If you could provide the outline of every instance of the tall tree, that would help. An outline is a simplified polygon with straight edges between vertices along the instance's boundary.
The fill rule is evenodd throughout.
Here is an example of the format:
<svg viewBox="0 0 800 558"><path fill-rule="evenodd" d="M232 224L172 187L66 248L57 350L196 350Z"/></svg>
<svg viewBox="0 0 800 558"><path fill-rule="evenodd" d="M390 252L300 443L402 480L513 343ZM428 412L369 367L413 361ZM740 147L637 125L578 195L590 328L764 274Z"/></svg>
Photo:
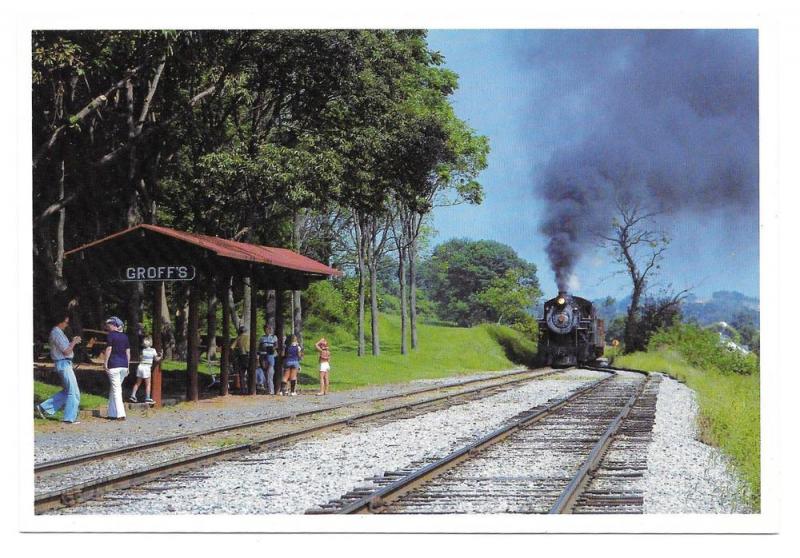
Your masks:
<svg viewBox="0 0 800 558"><path fill-rule="evenodd" d="M658 271L665 252L669 244L669 239L665 233L656 230L654 220L658 213L646 211L637 201L617 200L617 214L612 220L610 234L598 233L602 244L611 249L617 263L621 265L632 282L631 300L627 310L624 334L625 350L629 352L642 348L638 331L640 327L640 305L649 281Z"/></svg>
<svg viewBox="0 0 800 558"><path fill-rule="evenodd" d="M400 233L398 248L401 267L408 268L409 282L411 341L412 349L418 346L416 301L418 241L425 218L435 207L463 203L481 203L482 187L475 179L486 166L489 147L487 138L478 135L457 117L447 98L457 89L457 75L441 66L443 59L440 54L425 50L425 59L417 64L413 78L407 84L408 97L403 106L402 119L396 129L394 151L401 154L402 165L395 193L400 223L396 231Z"/></svg>
<svg viewBox="0 0 800 558"><path fill-rule="evenodd" d="M452 239L437 246L425 262L421 273L422 279L431 299L437 304L439 314L443 319L455 322L463 326L469 326L486 321L496 321L501 318L496 311L500 308L493 304L498 297L485 293L481 301L481 294L496 288L502 283L512 280L530 297L525 307L533 306L540 290L535 265L520 258L511 247L494 241L482 240Z"/></svg>

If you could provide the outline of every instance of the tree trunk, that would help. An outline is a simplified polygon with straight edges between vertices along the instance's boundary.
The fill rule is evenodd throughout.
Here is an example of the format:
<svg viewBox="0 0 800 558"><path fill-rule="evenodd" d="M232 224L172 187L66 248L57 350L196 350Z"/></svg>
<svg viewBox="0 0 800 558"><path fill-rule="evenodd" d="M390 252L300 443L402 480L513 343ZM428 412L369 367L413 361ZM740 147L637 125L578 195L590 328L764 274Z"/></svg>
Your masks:
<svg viewBox="0 0 800 558"><path fill-rule="evenodd" d="M302 336L302 314L301 291L297 290L292 292L293 312L292 314L293 318L293 334L296 335L301 346L303 345Z"/></svg>
<svg viewBox="0 0 800 558"><path fill-rule="evenodd" d="M164 282L157 283L153 290L152 331L153 347L160 356L165 354L162 338L162 316L164 311L162 295ZM162 403L162 374L160 361L153 362L151 377L151 396L154 400L157 407L161 407Z"/></svg>
<svg viewBox="0 0 800 558"><path fill-rule="evenodd" d="M143 286L139 281L130 285L128 304L128 334L132 360L139 360L140 342L138 337L139 325L141 321L141 310L143 295ZM139 195L137 185L139 160L137 151L135 147L129 151L128 166L128 195L125 218L128 228L142 223ZM132 81L129 79L126 84L126 95L128 115L128 138L131 143L136 136L136 127L134 115L134 98Z"/></svg>
<svg viewBox="0 0 800 558"><path fill-rule="evenodd" d="M236 309L236 305L233 293L232 282L234 280L231 280L231 287L228 288L227 293L227 302L233 323L235 331L237 332L242 322L237 313Z"/></svg>
<svg viewBox="0 0 800 558"><path fill-rule="evenodd" d="M242 322L247 331L251 331L251 326L250 322L251 316L251 310L250 306L251 302L251 277L245 277L243 280L243 299ZM255 323L251 325L255 328Z"/></svg>
<svg viewBox="0 0 800 558"><path fill-rule="evenodd" d="M188 304L186 288L181 285L177 289L177 305L178 307L175 326L176 352L176 356L178 360L186 361L187 356L187 326Z"/></svg>
<svg viewBox="0 0 800 558"><path fill-rule="evenodd" d="M292 292L292 328L293 334L297 336L298 341L301 346L303 345L302 336L303 323L302 314L301 291L297 290ZM294 250L299 253L302 253L303 245L302 231L307 219L307 214L305 210L300 209L295 212L293 223L292 237Z"/></svg>
<svg viewBox="0 0 800 558"><path fill-rule="evenodd" d="M55 270L56 275L55 280L56 284L63 284L66 288L63 275L64 247L65 208L62 207L58 213L58 218L56 234L56 249ZM60 162L59 177L59 199L63 199L65 195L65 162L63 158Z"/></svg>
<svg viewBox="0 0 800 558"><path fill-rule="evenodd" d="M163 348L164 359L174 359L176 350L176 340L168 304L166 292L166 286L163 281L158 288L161 301L160 305L161 337L161 341Z"/></svg>
<svg viewBox="0 0 800 558"><path fill-rule="evenodd" d="M199 300L200 294L197 284L193 284L190 288L188 307L188 336L187 359L187 390L186 397L188 401L198 401L199 397L199 382L198 376L199 354L198 346L199 326Z"/></svg>
<svg viewBox="0 0 800 558"><path fill-rule="evenodd" d="M356 215L356 240L358 267L358 322L357 326L358 330L358 348L357 353L359 357L365 355L365 343L364 320L365 311L364 258L364 234L363 223L361 217Z"/></svg>
<svg viewBox="0 0 800 558"><path fill-rule="evenodd" d="M415 350L418 346L417 327L416 287L416 238L410 242L408 252L409 274L409 292L410 310L411 348Z"/></svg>
<svg viewBox="0 0 800 558"><path fill-rule="evenodd" d="M402 245L402 240L398 248L398 275L400 302L401 322L401 354L405 355L408 352L407 347L407 310L406 274L405 267L406 250Z"/></svg>
<svg viewBox="0 0 800 558"><path fill-rule="evenodd" d="M257 355L257 312L258 308L257 303L257 298L258 288L255 280L255 276L251 274L250 281L250 302L249 306L250 312L249 323L250 321L249 338L248 379L248 391L250 395L255 395L257 391L256 370L258 364Z"/></svg>
<svg viewBox="0 0 800 558"><path fill-rule="evenodd" d="M279 383L280 381L280 371L282 371L282 353L284 348L285 332L284 311L284 291L280 290L275 290L275 334L278 340L279 347L277 349L275 369L276 371L276 376L275 381Z"/></svg>
<svg viewBox="0 0 800 558"><path fill-rule="evenodd" d="M373 218L370 232L368 266L369 270L370 292L371 324L371 334L372 356L380 356L380 345L378 321L378 316L377 277L377 258L375 242L376 242L375 220Z"/></svg>
<svg viewBox="0 0 800 558"><path fill-rule="evenodd" d="M140 324L142 320L142 304L144 296L144 288L142 282L135 282L130 285L129 292L129 297L127 307L127 318L128 316L127 333L130 346L131 360L138 361L141 347L141 340L139 335L141 332Z"/></svg>
<svg viewBox="0 0 800 558"><path fill-rule="evenodd" d="M275 290L271 289L267 291L266 304L266 316L265 323L271 327L274 334L275 331L276 315L276 294Z"/></svg>
<svg viewBox="0 0 800 558"><path fill-rule="evenodd" d="M289 320L290 318L290 329L293 333L295 330L295 319L294 310L295 292L291 290L289 299L290 311Z"/></svg>
<svg viewBox="0 0 800 558"><path fill-rule="evenodd" d="M625 353L632 352L642 347L637 347L636 338L638 327L638 311L644 284L635 281L630 304L628 308L627 316L624 333Z"/></svg>
<svg viewBox="0 0 800 558"><path fill-rule="evenodd" d="M230 277L224 277L222 287L222 337L221 341L222 345L221 352L220 375L221 391L222 396L228 395L229 372L231 359L230 342L230 322L231 314L229 305L226 302L229 296L231 288L230 286L231 282Z"/></svg>
<svg viewBox="0 0 800 558"><path fill-rule="evenodd" d="M218 299L217 294L213 288L209 291L207 303L207 359L209 363L216 358L216 329L217 325L216 314L216 310Z"/></svg>
<svg viewBox="0 0 800 558"><path fill-rule="evenodd" d="M40 307L46 315L40 318L48 323L51 321L52 315L66 309L66 294L67 286L63 274L65 211L62 207L58 214L58 220L55 225L55 233L52 232L52 223L47 223L39 229L39 240L38 245L41 249L38 253L40 260L44 265L45 271L47 277ZM61 159L57 166L58 195L63 198L65 190L65 158L63 146L61 152ZM48 327L44 326L41 331L47 336ZM55 237L55 248L53 244L53 233ZM34 247L36 253L37 242Z"/></svg>
<svg viewBox="0 0 800 558"><path fill-rule="evenodd" d="M70 324L71 334L73 335L83 336L83 328L82 311L79 298L75 297L70 300L67 305L67 310L70 315Z"/></svg>

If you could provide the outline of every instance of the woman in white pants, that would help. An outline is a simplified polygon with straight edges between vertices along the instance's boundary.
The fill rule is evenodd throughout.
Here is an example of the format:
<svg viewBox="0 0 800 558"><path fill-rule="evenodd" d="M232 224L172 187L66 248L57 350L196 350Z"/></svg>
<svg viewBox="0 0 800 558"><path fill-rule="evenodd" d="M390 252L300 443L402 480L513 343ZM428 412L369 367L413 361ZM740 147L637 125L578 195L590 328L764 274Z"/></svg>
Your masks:
<svg viewBox="0 0 800 558"><path fill-rule="evenodd" d="M111 317L105 322L108 330L107 339L107 346L105 352L104 368L109 378L110 384L108 415L109 419L125 419L126 415L122 395L122 382L128 373L130 357L130 349L127 335L122 333L123 323L118 317Z"/></svg>

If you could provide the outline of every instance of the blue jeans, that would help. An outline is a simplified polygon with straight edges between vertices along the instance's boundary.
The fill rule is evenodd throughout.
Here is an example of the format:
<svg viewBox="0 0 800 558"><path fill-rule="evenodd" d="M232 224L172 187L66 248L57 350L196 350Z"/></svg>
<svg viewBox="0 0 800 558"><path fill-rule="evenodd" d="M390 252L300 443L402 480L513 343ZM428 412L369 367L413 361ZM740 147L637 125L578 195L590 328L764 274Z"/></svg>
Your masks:
<svg viewBox="0 0 800 558"><path fill-rule="evenodd" d="M267 389L269 394L274 395L275 393L274 383L275 365L275 354L260 354L262 369L266 372Z"/></svg>
<svg viewBox="0 0 800 558"><path fill-rule="evenodd" d="M72 422L76 421L78 415L80 399L80 393L75 375L73 370L71 361L67 360L60 360L55 363L56 371L60 377L63 389L47 400L40 404L46 415L52 415L62 408L64 408L64 415L63 420L66 422Z"/></svg>

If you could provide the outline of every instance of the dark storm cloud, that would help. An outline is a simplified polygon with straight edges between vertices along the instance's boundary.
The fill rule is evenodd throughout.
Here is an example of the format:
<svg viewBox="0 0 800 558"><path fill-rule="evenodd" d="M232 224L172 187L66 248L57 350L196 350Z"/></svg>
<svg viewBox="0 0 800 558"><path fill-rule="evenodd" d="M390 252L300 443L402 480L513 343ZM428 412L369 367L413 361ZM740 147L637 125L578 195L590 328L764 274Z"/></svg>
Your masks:
<svg viewBox="0 0 800 558"><path fill-rule="evenodd" d="M571 113L568 126L551 122L568 141L554 152L536 183L537 191L546 202L546 216L540 228L548 238L548 254L560 288L564 288L583 249L594 240L592 234L608 226L614 201L639 202L649 210L675 214L723 211L734 218L738 213L758 211L758 97L757 32L742 30L711 30L707 31L572 31L543 33L539 44L526 52L526 65L543 80L544 91L539 100L548 104L543 108L555 116Z"/></svg>

